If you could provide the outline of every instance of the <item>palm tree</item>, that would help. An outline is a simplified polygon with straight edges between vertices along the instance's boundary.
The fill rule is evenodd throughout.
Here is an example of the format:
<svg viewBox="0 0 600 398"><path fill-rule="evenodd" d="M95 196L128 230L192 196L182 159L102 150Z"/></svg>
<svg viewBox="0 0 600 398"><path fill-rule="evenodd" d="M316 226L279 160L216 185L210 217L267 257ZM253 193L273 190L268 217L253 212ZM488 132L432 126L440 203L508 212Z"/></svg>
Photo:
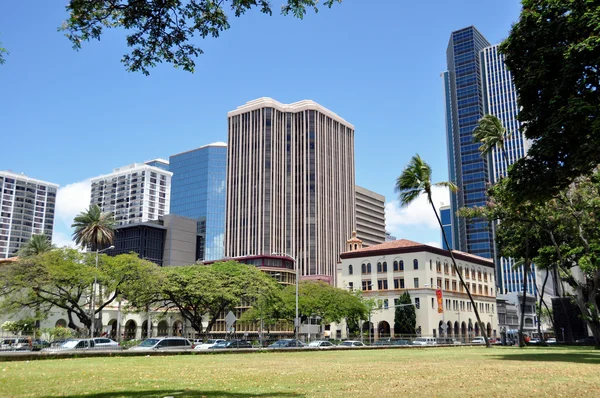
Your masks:
<svg viewBox="0 0 600 398"><path fill-rule="evenodd" d="M90 249L96 251L113 243L115 231L114 229L115 223L113 216L109 213L103 213L98 205L91 205L88 209L82 212L74 218L74 223L70 226L75 229L72 235L76 244Z"/></svg>
<svg viewBox="0 0 600 398"><path fill-rule="evenodd" d="M32 257L53 250L54 246L45 234L33 234L30 239L18 250L18 255L22 257Z"/></svg>
<svg viewBox="0 0 600 398"><path fill-rule="evenodd" d="M473 131L473 141L481 144L479 148L480 152L485 155L489 154L494 147L498 148L501 150L507 169L508 167L508 157L504 146L506 137L508 137L507 132L500 119L493 115L489 114L482 117Z"/></svg>
<svg viewBox="0 0 600 398"><path fill-rule="evenodd" d="M450 247L439 216L432 200L432 187L446 187L453 192L457 192L458 188L453 182L440 182L432 184L431 179L432 172L431 167L417 154L411 158L408 165L396 180L395 191L399 193L400 201L402 206L407 206L415 200L422 194L426 195L427 199L435 214L447 247ZM473 299L468 286L464 281L460 271L457 266L453 251L449 249L449 252L455 272L459 276L460 282L467 294L474 310L477 321L488 348L491 348L484 325L480 318L478 308Z"/></svg>

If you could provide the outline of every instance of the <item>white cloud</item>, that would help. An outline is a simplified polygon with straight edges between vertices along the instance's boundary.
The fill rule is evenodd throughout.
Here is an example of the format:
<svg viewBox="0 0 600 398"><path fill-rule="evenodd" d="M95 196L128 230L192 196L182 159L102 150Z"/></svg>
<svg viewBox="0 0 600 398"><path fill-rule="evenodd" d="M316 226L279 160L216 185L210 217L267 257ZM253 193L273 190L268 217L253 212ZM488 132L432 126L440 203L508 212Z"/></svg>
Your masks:
<svg viewBox="0 0 600 398"><path fill-rule="evenodd" d="M71 239L72 229L71 227L74 217L89 207L91 190L91 181L89 179L70 184L60 188L57 193L54 228L52 242L58 247L68 246L69 247L75 247L74 243Z"/></svg>
<svg viewBox="0 0 600 398"><path fill-rule="evenodd" d="M401 207L398 200L387 202L385 206L386 230L399 239L403 238L412 239L406 235L414 234L414 230L428 230L432 232L435 230L439 235L439 225L435 215L425 195L421 195L414 201L406 207ZM444 187L432 187L432 200L438 212L440 205L449 204L449 190ZM439 243L436 244L428 243L434 246L439 246Z"/></svg>
<svg viewBox="0 0 600 398"><path fill-rule="evenodd" d="M75 216L89 207L90 203L91 187L91 183L90 178L86 180L70 184L60 188L57 193L56 206L56 215L57 219L63 222L66 226L70 227Z"/></svg>
<svg viewBox="0 0 600 398"><path fill-rule="evenodd" d="M441 242L433 241L431 242L426 242L425 245L431 246L433 247L442 248L442 247L440 243Z"/></svg>
<svg viewBox="0 0 600 398"><path fill-rule="evenodd" d="M70 236L59 230L53 230L52 242L55 246L59 248L66 247L70 247L75 248L76 246Z"/></svg>

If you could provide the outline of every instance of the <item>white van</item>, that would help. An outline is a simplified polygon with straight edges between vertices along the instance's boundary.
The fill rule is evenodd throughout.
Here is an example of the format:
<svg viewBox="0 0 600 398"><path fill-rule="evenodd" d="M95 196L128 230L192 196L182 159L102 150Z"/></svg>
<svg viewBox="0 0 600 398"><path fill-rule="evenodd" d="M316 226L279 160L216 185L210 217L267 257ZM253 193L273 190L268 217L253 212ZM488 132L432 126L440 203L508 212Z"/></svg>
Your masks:
<svg viewBox="0 0 600 398"><path fill-rule="evenodd" d="M412 343L412 345L426 346L433 345L437 345L437 341L436 338L432 337L417 337Z"/></svg>

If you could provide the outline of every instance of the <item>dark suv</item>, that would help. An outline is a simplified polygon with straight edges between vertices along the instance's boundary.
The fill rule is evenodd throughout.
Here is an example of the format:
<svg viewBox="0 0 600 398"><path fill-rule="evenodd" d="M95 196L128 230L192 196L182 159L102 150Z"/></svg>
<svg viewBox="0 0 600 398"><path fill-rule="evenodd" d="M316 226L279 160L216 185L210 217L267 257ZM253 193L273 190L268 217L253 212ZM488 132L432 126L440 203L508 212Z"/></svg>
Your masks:
<svg viewBox="0 0 600 398"><path fill-rule="evenodd" d="M243 340L232 340L228 341L220 342L209 348L214 349L224 349L229 348L227 349L236 348L252 348L252 344L250 342Z"/></svg>
<svg viewBox="0 0 600 398"><path fill-rule="evenodd" d="M283 339L275 342L270 345L269 344L269 348L286 348L303 347L306 345L300 341L292 339Z"/></svg>

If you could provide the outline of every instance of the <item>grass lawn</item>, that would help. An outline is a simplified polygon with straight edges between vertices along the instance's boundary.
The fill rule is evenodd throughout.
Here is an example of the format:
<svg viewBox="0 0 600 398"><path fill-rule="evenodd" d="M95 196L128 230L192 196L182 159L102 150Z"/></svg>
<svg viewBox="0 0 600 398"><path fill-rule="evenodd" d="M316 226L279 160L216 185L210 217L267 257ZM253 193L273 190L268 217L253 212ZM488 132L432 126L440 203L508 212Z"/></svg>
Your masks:
<svg viewBox="0 0 600 398"><path fill-rule="evenodd" d="M525 349L498 347L491 349L476 347L453 348L360 350L309 352L273 352L229 355L207 355L89 358L0 363L0 397L43 397L47 396L92 397L227 397L239 398L264 397L361 396L365 397L446 396L477 397L483 396L520 397L600 397L600 352L592 349L555 347L549 348L530 347Z"/></svg>

